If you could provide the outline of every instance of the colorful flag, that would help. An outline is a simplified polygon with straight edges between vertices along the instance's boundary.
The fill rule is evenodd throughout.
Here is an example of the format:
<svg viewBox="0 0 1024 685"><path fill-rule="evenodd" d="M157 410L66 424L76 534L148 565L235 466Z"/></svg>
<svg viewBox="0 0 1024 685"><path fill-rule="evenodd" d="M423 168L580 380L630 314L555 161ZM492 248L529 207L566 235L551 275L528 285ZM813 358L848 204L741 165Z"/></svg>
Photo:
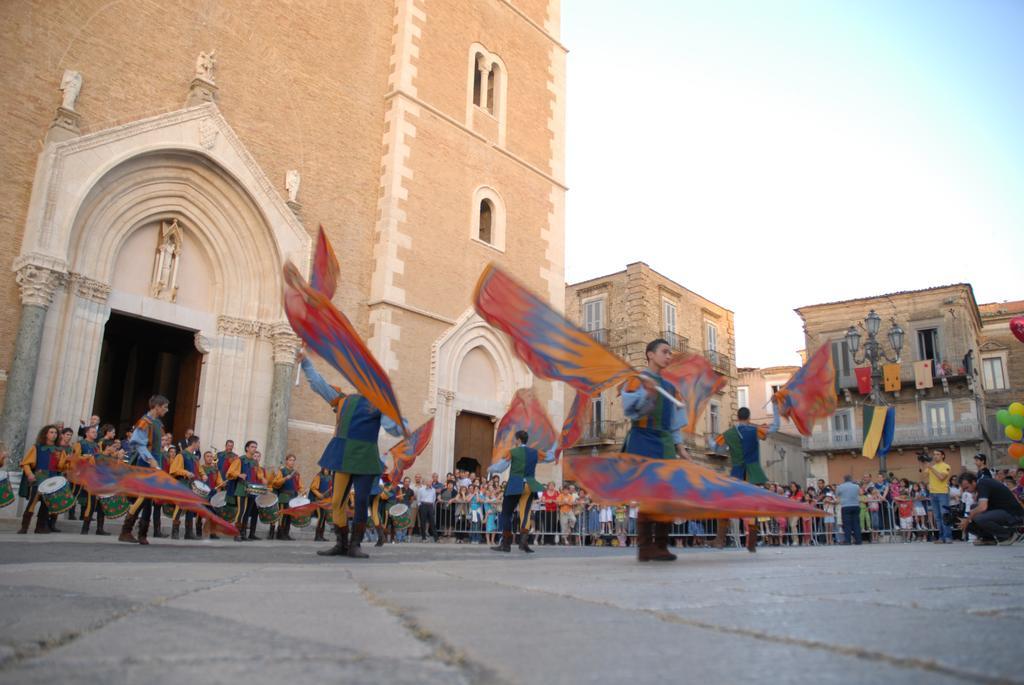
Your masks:
<svg viewBox="0 0 1024 685"><path fill-rule="evenodd" d="M332 499L328 497L317 501L311 501L310 503L296 507L283 507L280 511L281 515L295 517L301 517L305 515L311 515L320 508L324 510L332 508Z"/></svg>
<svg viewBox="0 0 1024 685"><path fill-rule="evenodd" d="M883 366L883 387L885 392L898 392L901 388L901 380L900 376L901 368L897 362L892 364L887 364Z"/></svg>
<svg viewBox="0 0 1024 685"><path fill-rule="evenodd" d="M181 509L192 512L208 520L212 530L233 536L239 535L235 526L212 512L207 501L196 494L188 487L160 469L130 466L118 461L104 459L92 464L82 460L74 460L67 473L68 480L84 489L94 496L121 494L148 498L167 503L174 503Z"/></svg>
<svg viewBox="0 0 1024 685"><path fill-rule="evenodd" d="M520 389L515 394L506 412L499 422L495 432L495 437L492 455L492 462L503 459L515 445L515 432L522 430L528 433L528 446L536 449L543 453L554 447L558 438L546 412L531 389Z"/></svg>
<svg viewBox="0 0 1024 685"><path fill-rule="evenodd" d="M885 456L889 451L893 441L895 425L895 407L863 405L863 422L864 438L862 452L863 456L873 459L877 456Z"/></svg>
<svg viewBox="0 0 1024 685"><path fill-rule="evenodd" d="M388 376L366 347L350 322L331 302L324 294L310 287L293 264L289 262L284 267L284 306L287 317L294 331L308 346L342 374L370 403L400 426L404 426L397 400Z"/></svg>
<svg viewBox="0 0 1024 685"><path fill-rule="evenodd" d="M580 391L576 391L575 397L568 413L564 421L556 450L556 461L564 450L571 448L579 439L590 416L592 407L590 397Z"/></svg>
<svg viewBox="0 0 1024 685"><path fill-rule="evenodd" d="M319 228L310 281L311 288L325 295L328 299L332 299L336 291L340 270L339 264L334 251L327 238L322 223Z"/></svg>
<svg viewBox="0 0 1024 685"><path fill-rule="evenodd" d="M404 472L408 470L430 442L434 425L433 416L413 432L411 436L394 445L388 452L393 458L392 481L400 481Z"/></svg>
<svg viewBox="0 0 1024 685"><path fill-rule="evenodd" d="M682 430L691 433L695 432L698 426L698 419L708 401L726 385L726 378L715 372L709 361L702 355L685 352L675 356L661 373L662 377L672 383L685 403L687 414L687 424Z"/></svg>
<svg viewBox="0 0 1024 685"><path fill-rule="evenodd" d="M563 477L577 481L589 494L594 501L604 504L619 504L636 500L643 515L668 521L679 519L711 519L755 516L822 516L826 513L810 506L778 495L763 488L729 477L688 460L654 459L628 454L610 454L597 456L566 455Z"/></svg>
<svg viewBox="0 0 1024 685"><path fill-rule="evenodd" d="M913 368L914 368L915 382L916 389L925 389L933 387L933 363L931 359L915 362Z"/></svg>
<svg viewBox="0 0 1024 685"><path fill-rule="evenodd" d="M487 266L481 275L474 296L474 305L478 314L489 323L513 338L515 351L537 376L552 380L559 380L591 396L636 374L635 370L594 339L591 335L569 322L547 304L494 265Z"/></svg>
<svg viewBox="0 0 1024 685"><path fill-rule="evenodd" d="M870 394L872 388L871 369L870 367L856 367L854 370L859 393L865 395Z"/></svg>
<svg viewBox="0 0 1024 685"><path fill-rule="evenodd" d="M817 419L829 416L835 412L837 404L835 388L835 373L831 353L831 345L827 343L822 345L779 391L771 399L776 405L776 415L790 419L801 434L805 436L811 436L814 423Z"/></svg>

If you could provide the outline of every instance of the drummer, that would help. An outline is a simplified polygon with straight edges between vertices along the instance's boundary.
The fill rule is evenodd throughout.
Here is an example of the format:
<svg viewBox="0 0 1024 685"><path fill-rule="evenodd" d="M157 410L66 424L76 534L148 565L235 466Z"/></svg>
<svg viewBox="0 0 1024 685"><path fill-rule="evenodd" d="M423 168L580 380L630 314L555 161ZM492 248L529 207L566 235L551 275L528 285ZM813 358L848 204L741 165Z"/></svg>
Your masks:
<svg viewBox="0 0 1024 685"><path fill-rule="evenodd" d="M162 443L163 427L161 419L169 410L169 400L160 394L151 396L149 403L149 410L136 423L128 442L132 452L132 462L135 466L160 469L160 462L153 452L158 450ZM153 502L148 498L138 497L126 517L118 541L148 545L148 533ZM139 534L137 538L132 534L135 522L139 521Z"/></svg>
<svg viewBox="0 0 1024 685"><path fill-rule="evenodd" d="M65 472L67 468L74 449L73 441L75 433L70 427L61 427L57 447L60 453L60 473ZM54 514L50 514L48 521L51 532L62 532L56 526L58 515ZM68 511L68 520L76 520L74 504ZM84 502L81 507L84 511Z"/></svg>
<svg viewBox="0 0 1024 685"><path fill-rule="evenodd" d="M310 486L308 496L311 501L315 502L330 499L332 495L333 479L331 472L325 468L321 468L317 476L315 476ZM328 513L322 508L317 508L316 513L318 520L315 532L314 541L326 541L324 534Z"/></svg>
<svg viewBox="0 0 1024 685"><path fill-rule="evenodd" d="M49 523L49 511L45 502L40 499L37 488L42 481L52 476L59 475L61 453L57 448L59 429L55 424L43 426L38 434L34 444L20 461L23 475L19 488L19 495L28 501L18 533L26 535L36 503L40 505L34 532L38 534L46 534L50 532Z"/></svg>
<svg viewBox="0 0 1024 685"><path fill-rule="evenodd" d="M285 459L285 465L280 469L272 472L269 479L269 484L274 493L278 496L279 507L282 509L287 508L289 501L297 496L301 488L299 472L295 469L296 455L288 454ZM287 540L295 540L289 535L292 521L292 516L281 516L280 528L278 530L275 524L271 524L268 539Z"/></svg>
<svg viewBox="0 0 1024 685"><path fill-rule="evenodd" d="M185 450L180 454L174 455L170 464L170 475L174 477L181 483L190 488L193 480L201 480L200 473L199 440L197 436L191 435L185 441ZM194 512L188 510L185 514L185 540L196 540L193 530L196 516ZM175 507L172 523L171 539L179 539L181 515L182 511L179 507ZM172 446L176 450L176 446Z"/></svg>
<svg viewBox="0 0 1024 685"><path fill-rule="evenodd" d="M72 455L69 460L68 467L74 462L82 462L95 466L97 457L100 453L99 445L96 441L98 429L95 424L84 427L84 437L74 445ZM82 488L86 503L82 516L82 524L81 535L87 535L90 529L92 514L96 512L97 522L96 536L107 536L111 534L104 530L105 515L98 498Z"/></svg>
<svg viewBox="0 0 1024 685"><path fill-rule="evenodd" d="M391 495L390 478L386 472L376 482L371 492L370 516L377 535L376 547L384 546L387 529L389 524L389 515L387 509Z"/></svg>
<svg viewBox="0 0 1024 685"><path fill-rule="evenodd" d="M233 461L230 466L227 473L227 480L234 482L228 486L228 506L234 501L238 509L235 521L239 529L239 535L234 538L236 542L261 539L254 534L258 517L258 512L255 501L255 494L250 494L250 485L264 484L264 474L259 465L258 448L257 442L251 439L245 443L245 450L242 457Z"/></svg>
<svg viewBox="0 0 1024 685"><path fill-rule="evenodd" d="M203 462L199 468L199 479L207 485L210 489L211 494L219 490L224 488L224 482L221 478L220 473L217 467L216 458L213 452L208 450L203 455ZM197 540L202 538L203 517L198 517L195 521L195 533ZM217 535L211 532L210 539L218 539Z"/></svg>
<svg viewBox="0 0 1024 685"><path fill-rule="evenodd" d="M330 404L337 414L335 431L320 460L320 465L334 471L334 481L332 501L332 514L336 543L331 549L317 551L322 556L345 555L356 558L368 558L359 548L367 525L370 490L383 471L377 441L382 427L393 436L401 435L402 427L384 415L364 397L357 394L346 395L337 388L328 384L316 370L309 359L302 356L301 367L314 391ZM350 489L354 491L355 501L352 533L349 541L345 505Z"/></svg>
<svg viewBox="0 0 1024 685"><path fill-rule="evenodd" d="M216 454L216 461L221 481L226 483L228 470L231 466L239 457L234 451L234 440L227 440L225 444L225 448Z"/></svg>

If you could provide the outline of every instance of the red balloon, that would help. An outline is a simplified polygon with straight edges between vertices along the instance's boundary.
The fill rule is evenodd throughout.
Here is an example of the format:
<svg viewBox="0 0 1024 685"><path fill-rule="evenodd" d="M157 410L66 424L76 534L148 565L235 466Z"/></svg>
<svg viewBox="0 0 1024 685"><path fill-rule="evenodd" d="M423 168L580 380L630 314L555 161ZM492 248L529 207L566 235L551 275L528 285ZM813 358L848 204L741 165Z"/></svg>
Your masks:
<svg viewBox="0 0 1024 685"><path fill-rule="evenodd" d="M1014 336L1024 344L1024 316L1020 317L1016 317L1010 321L1010 329Z"/></svg>

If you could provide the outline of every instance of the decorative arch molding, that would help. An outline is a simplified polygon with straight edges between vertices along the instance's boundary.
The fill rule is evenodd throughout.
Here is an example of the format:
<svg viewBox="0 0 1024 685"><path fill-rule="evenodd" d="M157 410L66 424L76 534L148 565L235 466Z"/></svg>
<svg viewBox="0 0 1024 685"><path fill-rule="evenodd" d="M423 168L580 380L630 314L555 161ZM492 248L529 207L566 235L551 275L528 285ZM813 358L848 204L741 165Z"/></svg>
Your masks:
<svg viewBox="0 0 1024 685"><path fill-rule="evenodd" d="M47 305L30 412L30 426L54 419L71 421L91 413L104 328L112 309L195 331L204 360L195 430L209 440L254 438L263 442L268 435L275 365L294 358L277 351L295 347L281 307L281 264L288 259L308 271L312 240L212 102L46 145L39 158L20 255L14 264L20 282L41 283L40 273L49 274L48 293L29 292L34 301ZM112 288L115 263L131 235L157 221L174 219L186 224L193 253L201 252L209 264L212 293L209 303L197 308Z"/></svg>
<svg viewBox="0 0 1024 685"><path fill-rule="evenodd" d="M533 375L525 365L515 357L505 337L480 318L473 309L468 309L432 345L430 379L426 412L435 416L434 438L432 442L432 470L443 473L451 468L451 456L454 450L456 416L464 410L500 418L517 388L533 386ZM497 397L492 399L464 396L457 391L459 371L466 356L478 348L487 354L495 368Z"/></svg>

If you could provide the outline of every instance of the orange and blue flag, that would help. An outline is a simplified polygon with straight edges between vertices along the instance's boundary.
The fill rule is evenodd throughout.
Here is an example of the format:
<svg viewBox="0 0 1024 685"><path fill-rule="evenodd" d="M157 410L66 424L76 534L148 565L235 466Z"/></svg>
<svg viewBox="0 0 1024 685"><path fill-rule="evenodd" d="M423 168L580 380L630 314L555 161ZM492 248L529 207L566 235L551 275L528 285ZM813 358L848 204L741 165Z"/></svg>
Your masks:
<svg viewBox="0 0 1024 685"><path fill-rule="evenodd" d="M831 344L825 343L810 358L772 398L776 406L775 412L777 416L790 419L801 435L810 436L816 420L830 416L836 411L837 399L835 388L835 372L831 352Z"/></svg>
<svg viewBox="0 0 1024 685"><path fill-rule="evenodd" d="M678 519L711 519L762 516L821 516L825 513L803 503L778 495L763 488L727 476L687 460L655 459L629 454L607 454L598 456L566 455L563 477L577 481L589 494L595 502L612 505L636 501L644 515L667 521Z"/></svg>
<svg viewBox="0 0 1024 685"><path fill-rule="evenodd" d="M431 440L434 423L433 416L413 432L410 437L404 439L392 447L388 453L393 457L392 481L400 481L404 473L412 466L416 459L424 450Z"/></svg>
<svg viewBox="0 0 1024 685"><path fill-rule="evenodd" d="M594 339L591 335L569 322L547 304L493 264L489 264L479 278L474 297L474 307L481 318L512 337L515 351L537 376L551 380L559 380L588 395L593 395L636 374L635 370Z"/></svg>
<svg viewBox="0 0 1024 685"><path fill-rule="evenodd" d="M192 512L210 521L213 530L234 536L239 534L235 526L215 514L209 509L207 501L196 494L189 488L162 470L153 468L130 466L118 461L103 459L94 464L81 460L75 460L67 473L68 479L95 496L119 494L148 498L177 505L181 509Z"/></svg>
<svg viewBox="0 0 1024 685"><path fill-rule="evenodd" d="M529 436L527 445L543 453L555 447L557 438L554 428L536 395L529 389L520 389L515 394L506 412L499 422L495 432L495 439L492 457L494 462L504 459L515 445L515 433L521 430L526 431Z"/></svg>
<svg viewBox="0 0 1024 685"><path fill-rule="evenodd" d="M325 295L328 299L332 299L336 291L340 272L340 267L334 250L326 236L322 223L319 228L313 260L310 284L312 288Z"/></svg>
<svg viewBox="0 0 1024 685"><path fill-rule="evenodd" d="M591 414L592 407L590 397L584 393L577 391L569 411L564 420L556 451L556 459L567 449L571 448L578 441Z"/></svg>
<svg viewBox="0 0 1024 685"><path fill-rule="evenodd" d="M691 353L681 353L672 359L667 367L660 374L673 385L681 398L685 403L687 415L687 423L683 430L690 433L695 432L698 426L698 419L708 401L727 384L725 377L715 372L709 361L702 355Z"/></svg>
<svg viewBox="0 0 1024 685"><path fill-rule="evenodd" d="M352 386L374 406L400 426L404 426L397 399L387 374L368 350L349 320L331 302L324 294L312 288L305 280L294 265L290 262L284 265L284 309L292 328L308 347L322 357L345 377Z"/></svg>

